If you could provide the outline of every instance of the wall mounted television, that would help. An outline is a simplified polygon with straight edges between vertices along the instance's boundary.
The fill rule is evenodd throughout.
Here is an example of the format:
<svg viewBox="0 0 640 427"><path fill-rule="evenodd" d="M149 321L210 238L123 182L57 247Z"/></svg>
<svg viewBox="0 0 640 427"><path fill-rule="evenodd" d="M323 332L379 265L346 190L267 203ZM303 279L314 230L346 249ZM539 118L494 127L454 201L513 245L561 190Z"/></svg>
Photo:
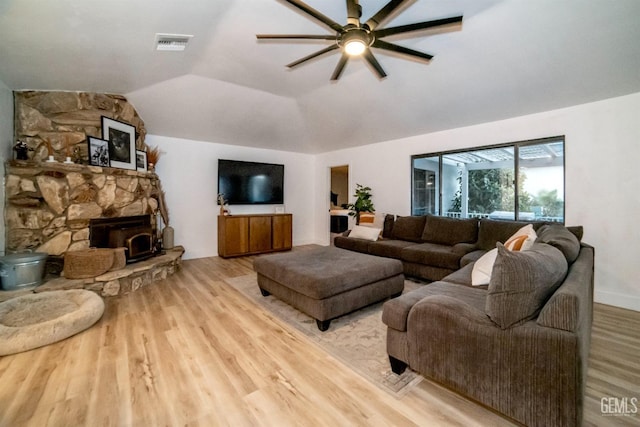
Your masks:
<svg viewBox="0 0 640 427"><path fill-rule="evenodd" d="M218 193L223 194L226 201L231 205L268 204L284 204L284 165L242 161L218 159Z"/></svg>

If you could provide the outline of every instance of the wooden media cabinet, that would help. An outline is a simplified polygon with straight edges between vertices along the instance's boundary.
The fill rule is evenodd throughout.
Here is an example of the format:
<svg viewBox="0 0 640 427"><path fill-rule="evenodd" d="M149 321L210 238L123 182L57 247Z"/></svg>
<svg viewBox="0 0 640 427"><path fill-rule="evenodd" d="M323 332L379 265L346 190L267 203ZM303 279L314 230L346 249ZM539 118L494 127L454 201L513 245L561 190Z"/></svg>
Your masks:
<svg viewBox="0 0 640 427"><path fill-rule="evenodd" d="M292 248L292 214L248 214L246 215L218 215L218 250L219 256L226 258L230 257L289 250Z"/></svg>

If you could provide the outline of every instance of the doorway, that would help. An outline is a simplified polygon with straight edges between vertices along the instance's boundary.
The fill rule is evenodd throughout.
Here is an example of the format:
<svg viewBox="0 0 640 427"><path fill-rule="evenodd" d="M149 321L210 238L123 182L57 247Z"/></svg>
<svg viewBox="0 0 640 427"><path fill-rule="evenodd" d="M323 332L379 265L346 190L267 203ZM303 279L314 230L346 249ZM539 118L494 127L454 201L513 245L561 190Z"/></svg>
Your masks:
<svg viewBox="0 0 640 427"><path fill-rule="evenodd" d="M349 165L335 166L330 168L330 207L329 211L330 217L330 240L333 245L333 238L337 235L344 232L348 229L348 212L347 205L349 201Z"/></svg>

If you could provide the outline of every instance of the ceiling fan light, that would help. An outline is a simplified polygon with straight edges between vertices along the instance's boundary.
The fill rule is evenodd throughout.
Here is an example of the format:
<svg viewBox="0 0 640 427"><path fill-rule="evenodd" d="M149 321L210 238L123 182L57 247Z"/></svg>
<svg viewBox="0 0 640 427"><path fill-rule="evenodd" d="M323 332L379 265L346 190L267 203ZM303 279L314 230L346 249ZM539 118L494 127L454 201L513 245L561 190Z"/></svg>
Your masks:
<svg viewBox="0 0 640 427"><path fill-rule="evenodd" d="M354 56L361 55L366 49L367 45L363 41L358 39L353 39L355 40L350 40L344 45L344 49L347 54Z"/></svg>

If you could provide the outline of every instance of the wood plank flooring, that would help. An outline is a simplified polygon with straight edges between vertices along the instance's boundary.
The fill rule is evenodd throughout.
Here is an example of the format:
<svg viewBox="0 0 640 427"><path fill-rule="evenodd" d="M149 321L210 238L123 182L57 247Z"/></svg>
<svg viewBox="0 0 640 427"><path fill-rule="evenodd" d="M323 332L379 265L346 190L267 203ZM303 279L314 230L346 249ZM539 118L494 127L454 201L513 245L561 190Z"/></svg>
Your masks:
<svg viewBox="0 0 640 427"><path fill-rule="evenodd" d="M94 327L64 341L32 351L0 358L0 426L390 426L504 426L513 424L496 414L426 380L399 400L363 379L299 334L259 309L222 280L252 273L252 257L227 260L216 257L185 261L181 271L167 279L128 295L107 299L105 315ZM584 425L640 425L640 414L626 417L604 417L601 412L601 398L606 397L640 397L640 313L596 304Z"/></svg>

